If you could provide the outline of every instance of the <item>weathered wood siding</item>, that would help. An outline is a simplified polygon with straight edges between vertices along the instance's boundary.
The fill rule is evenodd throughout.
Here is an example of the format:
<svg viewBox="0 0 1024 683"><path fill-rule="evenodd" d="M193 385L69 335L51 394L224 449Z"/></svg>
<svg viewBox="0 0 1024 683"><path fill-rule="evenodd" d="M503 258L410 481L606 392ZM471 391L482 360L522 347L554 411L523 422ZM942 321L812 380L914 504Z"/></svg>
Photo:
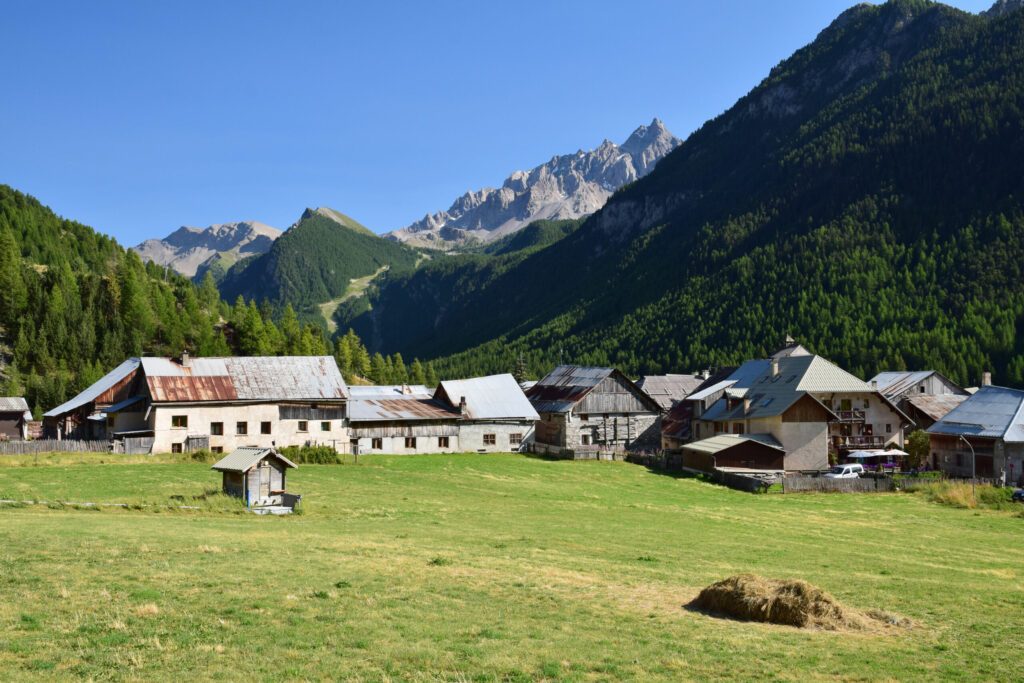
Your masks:
<svg viewBox="0 0 1024 683"><path fill-rule="evenodd" d="M12 439L19 439L23 437L22 428L23 416L19 414L4 413L0 415L0 437L6 437Z"/></svg>
<svg viewBox="0 0 1024 683"><path fill-rule="evenodd" d="M573 413L578 415L591 413L606 414L612 414L653 413L652 409L644 400L640 391L622 381L619 377L612 375L601 382L592 390L575 406Z"/></svg>
<svg viewBox="0 0 1024 683"><path fill-rule="evenodd" d="M229 495L237 497L244 497L245 489L244 474L236 472L224 472L222 482L224 492Z"/></svg>
<svg viewBox="0 0 1024 683"><path fill-rule="evenodd" d="M13 455L38 454L53 452L111 452L111 443L105 440L93 441L71 440L48 440L24 441L0 441L0 454Z"/></svg>
<svg viewBox="0 0 1024 683"><path fill-rule="evenodd" d="M459 435L459 426L456 422L425 423L414 423L396 421L392 422L350 423L349 433L354 438L422 437L455 436Z"/></svg>

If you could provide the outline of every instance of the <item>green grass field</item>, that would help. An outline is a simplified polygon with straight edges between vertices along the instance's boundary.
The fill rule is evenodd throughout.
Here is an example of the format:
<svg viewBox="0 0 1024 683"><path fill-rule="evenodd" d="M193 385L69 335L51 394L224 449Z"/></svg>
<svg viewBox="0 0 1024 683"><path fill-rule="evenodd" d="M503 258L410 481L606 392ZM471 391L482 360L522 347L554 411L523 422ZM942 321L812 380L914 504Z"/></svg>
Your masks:
<svg viewBox="0 0 1024 683"><path fill-rule="evenodd" d="M89 510L32 505L0 508L0 680L70 679L121 680L491 680L900 679L1008 680L1019 677L1024 619L1024 520L1010 512L962 510L930 503L917 494L752 496L690 479L675 479L630 464L554 462L517 456L362 457L359 466L302 466L289 477L289 488L304 495L305 514L282 518L256 517L218 500L200 511L169 511L165 507ZM76 465L0 460L0 498L169 505L198 498L220 484L208 465L156 460L146 464L110 464L112 457L80 456ZM811 581L853 608L886 610L913 619L915 627L875 633L813 631L717 619L683 609L702 586L740 571Z"/></svg>

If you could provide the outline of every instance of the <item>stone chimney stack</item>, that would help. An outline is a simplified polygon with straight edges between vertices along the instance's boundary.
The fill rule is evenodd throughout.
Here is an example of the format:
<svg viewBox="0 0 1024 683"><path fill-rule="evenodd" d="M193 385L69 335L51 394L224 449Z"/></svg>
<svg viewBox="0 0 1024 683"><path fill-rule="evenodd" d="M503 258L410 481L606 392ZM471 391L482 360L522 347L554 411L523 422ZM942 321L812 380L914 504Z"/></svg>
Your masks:
<svg viewBox="0 0 1024 683"><path fill-rule="evenodd" d="M461 415L466 415L467 411L467 404L466 399L463 395L461 398L460 396L459 409Z"/></svg>
<svg viewBox="0 0 1024 683"><path fill-rule="evenodd" d="M878 388L878 384L877 380L872 379L874 380L871 380L871 386L873 390L877 390Z"/></svg>
<svg viewBox="0 0 1024 683"><path fill-rule="evenodd" d="M992 386L992 373L988 371L984 371L982 377L982 383L981 381L982 386Z"/></svg>
<svg viewBox="0 0 1024 683"><path fill-rule="evenodd" d="M182 367L189 368L191 367L191 358L189 353L187 350L183 350L181 357L181 363Z"/></svg>
<svg viewBox="0 0 1024 683"><path fill-rule="evenodd" d="M751 400L748 396L743 399L743 405L744 415L748 415L751 410Z"/></svg>
<svg viewBox="0 0 1024 683"><path fill-rule="evenodd" d="M404 395L411 395L412 393L412 388L408 385L402 385L401 392Z"/></svg>
<svg viewBox="0 0 1024 683"><path fill-rule="evenodd" d="M779 362L777 358L771 358L771 376L774 378L779 376L780 370L779 366Z"/></svg>

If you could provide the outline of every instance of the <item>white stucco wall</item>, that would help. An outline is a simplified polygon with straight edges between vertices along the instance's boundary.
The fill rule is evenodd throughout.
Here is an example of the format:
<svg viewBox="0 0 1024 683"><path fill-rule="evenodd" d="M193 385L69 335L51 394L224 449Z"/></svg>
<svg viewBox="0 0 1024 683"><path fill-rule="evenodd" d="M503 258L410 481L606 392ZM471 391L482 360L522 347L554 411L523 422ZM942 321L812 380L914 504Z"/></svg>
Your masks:
<svg viewBox="0 0 1024 683"><path fill-rule="evenodd" d="M148 428L154 431L154 453L170 452L174 443L183 444L188 436L209 436L211 448L222 448L226 454L241 446L280 447L305 445L309 443L332 446L340 452L347 452L349 441L348 431L343 420L308 420L308 431L299 431L299 420L279 420L279 409L276 403L265 404L189 406L154 406L151 411ZM186 416L188 421L187 428L172 427L172 418L179 415ZM223 422L223 436L211 435L211 424L215 422ZM237 422L246 422L248 434L244 435L237 434ZM261 434L262 422L270 422L270 434ZM321 422L328 422L330 429L322 432Z"/></svg>

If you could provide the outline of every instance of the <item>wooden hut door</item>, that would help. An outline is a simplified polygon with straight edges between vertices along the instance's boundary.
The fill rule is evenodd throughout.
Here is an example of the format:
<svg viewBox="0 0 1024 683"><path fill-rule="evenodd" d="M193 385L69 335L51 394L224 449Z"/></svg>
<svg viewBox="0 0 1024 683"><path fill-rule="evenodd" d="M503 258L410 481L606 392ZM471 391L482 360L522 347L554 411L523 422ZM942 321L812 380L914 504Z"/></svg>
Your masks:
<svg viewBox="0 0 1024 683"><path fill-rule="evenodd" d="M260 480L260 498L268 498L270 494L271 475L270 470L271 468L269 462L265 461L259 465Z"/></svg>

